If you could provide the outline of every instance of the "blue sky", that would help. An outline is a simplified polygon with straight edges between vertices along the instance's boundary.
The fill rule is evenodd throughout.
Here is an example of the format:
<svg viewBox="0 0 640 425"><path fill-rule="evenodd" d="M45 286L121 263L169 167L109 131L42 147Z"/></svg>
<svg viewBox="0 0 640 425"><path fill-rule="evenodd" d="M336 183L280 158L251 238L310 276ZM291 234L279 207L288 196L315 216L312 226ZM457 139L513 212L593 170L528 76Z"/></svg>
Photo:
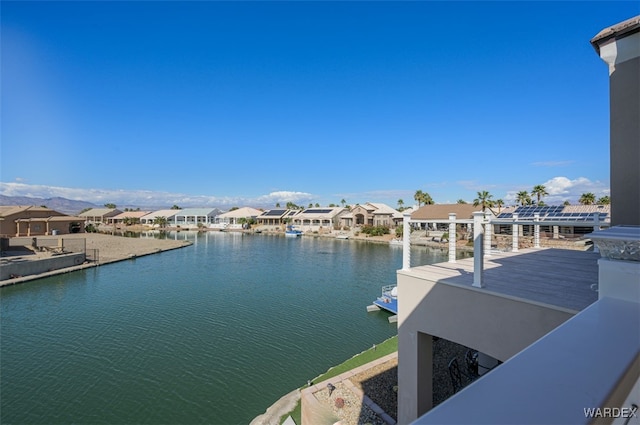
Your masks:
<svg viewBox="0 0 640 425"><path fill-rule="evenodd" d="M640 14L639 2L124 2L1 2L2 85L0 194L58 197L132 205L269 206L290 201L302 204L385 202L395 207L398 198L411 205L416 189L428 192L437 203L474 200L477 191L486 190L510 203L516 192L544 183L551 194L546 203L575 202L581 193L609 194L609 135L608 72L588 41L603 28Z"/></svg>

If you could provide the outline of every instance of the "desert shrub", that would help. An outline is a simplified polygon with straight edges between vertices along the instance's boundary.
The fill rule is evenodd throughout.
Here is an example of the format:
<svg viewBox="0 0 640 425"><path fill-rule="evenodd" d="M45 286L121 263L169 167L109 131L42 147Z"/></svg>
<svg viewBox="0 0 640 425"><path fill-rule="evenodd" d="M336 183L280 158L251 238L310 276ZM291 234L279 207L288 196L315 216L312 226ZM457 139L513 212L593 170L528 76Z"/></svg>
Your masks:
<svg viewBox="0 0 640 425"><path fill-rule="evenodd" d="M363 234L364 233L370 236L380 236L391 233L390 232L390 230L388 226L378 226L364 225L361 230Z"/></svg>

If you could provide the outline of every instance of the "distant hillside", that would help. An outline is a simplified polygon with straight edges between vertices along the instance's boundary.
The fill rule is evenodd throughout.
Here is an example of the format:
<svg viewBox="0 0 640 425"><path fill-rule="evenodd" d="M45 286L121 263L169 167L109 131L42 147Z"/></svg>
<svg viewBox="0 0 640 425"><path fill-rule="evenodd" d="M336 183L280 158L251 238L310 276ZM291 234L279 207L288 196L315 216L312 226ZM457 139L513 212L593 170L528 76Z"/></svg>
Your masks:
<svg viewBox="0 0 640 425"><path fill-rule="evenodd" d="M62 213L71 215L75 215L84 209L89 208L97 208L99 206L89 202L72 200L60 197L48 198L49 199L20 196L6 196L0 194L0 205L4 206L13 205L19 205L23 206L30 205L40 206L43 205L49 208Z"/></svg>

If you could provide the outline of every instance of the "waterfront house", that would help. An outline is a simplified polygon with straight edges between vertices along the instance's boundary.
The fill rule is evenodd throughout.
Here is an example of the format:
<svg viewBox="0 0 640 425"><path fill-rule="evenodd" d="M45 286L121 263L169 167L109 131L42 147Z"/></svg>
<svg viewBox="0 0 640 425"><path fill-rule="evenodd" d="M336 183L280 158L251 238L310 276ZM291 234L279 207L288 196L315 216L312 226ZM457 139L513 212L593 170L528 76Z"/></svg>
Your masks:
<svg viewBox="0 0 640 425"><path fill-rule="evenodd" d="M28 236L60 234L79 233L84 232L83 219L79 217L69 216L46 207L32 206L0 206L0 234L7 237L20 236Z"/></svg>
<svg viewBox="0 0 640 425"><path fill-rule="evenodd" d="M119 209L113 208L93 208L86 211L79 213L78 216L82 218L86 224L95 224L108 223L110 218L114 217L123 212Z"/></svg>
<svg viewBox="0 0 640 425"><path fill-rule="evenodd" d="M300 210L284 209L273 209L264 211L256 217L256 221L258 225L275 226L285 226L291 220L293 216L300 212Z"/></svg>
<svg viewBox="0 0 640 425"><path fill-rule="evenodd" d="M397 224L402 222L402 214L394 208L382 203L368 203L362 204L358 204L352 207L350 211L340 217L340 222L342 227L356 227L365 225L374 226L386 226L390 228L395 228Z"/></svg>
<svg viewBox="0 0 640 425"><path fill-rule="evenodd" d="M422 206L411 213L411 219L420 223L418 227L428 230L433 230L444 231L448 230L448 226L449 214L456 214L457 219L472 219L472 213L482 210L481 206L474 206L471 204L433 204Z"/></svg>
<svg viewBox="0 0 640 425"><path fill-rule="evenodd" d="M159 210L148 213L140 218L140 223L144 225L150 226L154 226L157 218L164 218L166 221L166 227L173 227L175 224L175 215L181 210L173 209L162 209L164 210Z"/></svg>
<svg viewBox="0 0 640 425"><path fill-rule="evenodd" d="M218 215L215 220L215 223L219 225L223 225L227 228L232 229L241 229L246 221L254 220L264 212L255 208L247 207L244 207L236 209Z"/></svg>
<svg viewBox="0 0 640 425"><path fill-rule="evenodd" d="M292 217L292 223L297 230L317 232L325 230L329 231L340 226L340 217L348 212L347 208L339 207L328 207L326 208L309 208L302 211Z"/></svg>
<svg viewBox="0 0 640 425"><path fill-rule="evenodd" d="M149 214L149 211L126 211L122 213L108 219L108 224L141 224L141 218Z"/></svg>
<svg viewBox="0 0 640 425"><path fill-rule="evenodd" d="M216 208L186 208L179 210L175 210L175 221L174 223L176 227L187 228L195 228L206 227L215 222L216 217L220 212L220 210Z"/></svg>
<svg viewBox="0 0 640 425"><path fill-rule="evenodd" d="M640 113L640 16L601 31L591 42L610 67L611 229L599 230L599 213L582 225L596 228L590 236L600 253L538 248L496 254L483 248L485 236L494 225L480 212L473 216L474 258L459 260L451 255L448 263L412 267L409 252L403 252L403 267L397 274L399 309L398 423L430 424L491 423L561 423L586 424L595 422L627 424L631 419L636 423L640 401L640 214L639 202L640 182L637 159L640 155L640 130L637 119ZM443 338L476 350L478 379L435 408L432 399L432 337ZM405 216L405 237L412 217ZM538 226L549 224L537 217ZM618 161L616 157L627 155L627 159Z"/></svg>

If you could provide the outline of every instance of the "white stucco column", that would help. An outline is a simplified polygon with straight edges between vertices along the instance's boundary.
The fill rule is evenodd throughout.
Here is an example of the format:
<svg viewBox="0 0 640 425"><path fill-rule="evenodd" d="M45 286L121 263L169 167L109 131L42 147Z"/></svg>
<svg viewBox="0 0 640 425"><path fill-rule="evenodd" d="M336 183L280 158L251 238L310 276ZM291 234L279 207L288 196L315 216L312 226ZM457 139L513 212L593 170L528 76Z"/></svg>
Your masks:
<svg viewBox="0 0 640 425"><path fill-rule="evenodd" d="M559 226L553 226L553 239L559 239Z"/></svg>
<svg viewBox="0 0 640 425"><path fill-rule="evenodd" d="M411 213L407 212L403 214L403 265L402 269L406 270L410 269L411 265L410 242L410 225Z"/></svg>
<svg viewBox="0 0 640 425"><path fill-rule="evenodd" d="M534 224L534 248L540 248L540 226L536 223L540 221L540 217L539 213L534 213L534 222L537 224Z"/></svg>
<svg viewBox="0 0 640 425"><path fill-rule="evenodd" d="M512 227L512 251L514 252L518 252L519 250L519 227L520 227L517 223L518 219L518 215L517 213L513 213L513 219L514 223Z"/></svg>
<svg viewBox="0 0 640 425"><path fill-rule="evenodd" d="M598 298L610 297L635 302L640 302L640 226L614 226L614 227L596 232L589 235L599 249L602 258L598 259L599 275Z"/></svg>
<svg viewBox="0 0 640 425"><path fill-rule="evenodd" d="M486 218L483 218L484 226L484 255L487 256L491 256L492 229L492 225L490 219Z"/></svg>
<svg viewBox="0 0 640 425"><path fill-rule="evenodd" d="M483 288L483 252L484 248L483 239L483 231L482 226L484 214L480 211L473 213L474 248L474 266L473 287Z"/></svg>
<svg viewBox="0 0 640 425"><path fill-rule="evenodd" d="M451 264L456 262L456 213L450 213L449 216L449 256L448 260Z"/></svg>

